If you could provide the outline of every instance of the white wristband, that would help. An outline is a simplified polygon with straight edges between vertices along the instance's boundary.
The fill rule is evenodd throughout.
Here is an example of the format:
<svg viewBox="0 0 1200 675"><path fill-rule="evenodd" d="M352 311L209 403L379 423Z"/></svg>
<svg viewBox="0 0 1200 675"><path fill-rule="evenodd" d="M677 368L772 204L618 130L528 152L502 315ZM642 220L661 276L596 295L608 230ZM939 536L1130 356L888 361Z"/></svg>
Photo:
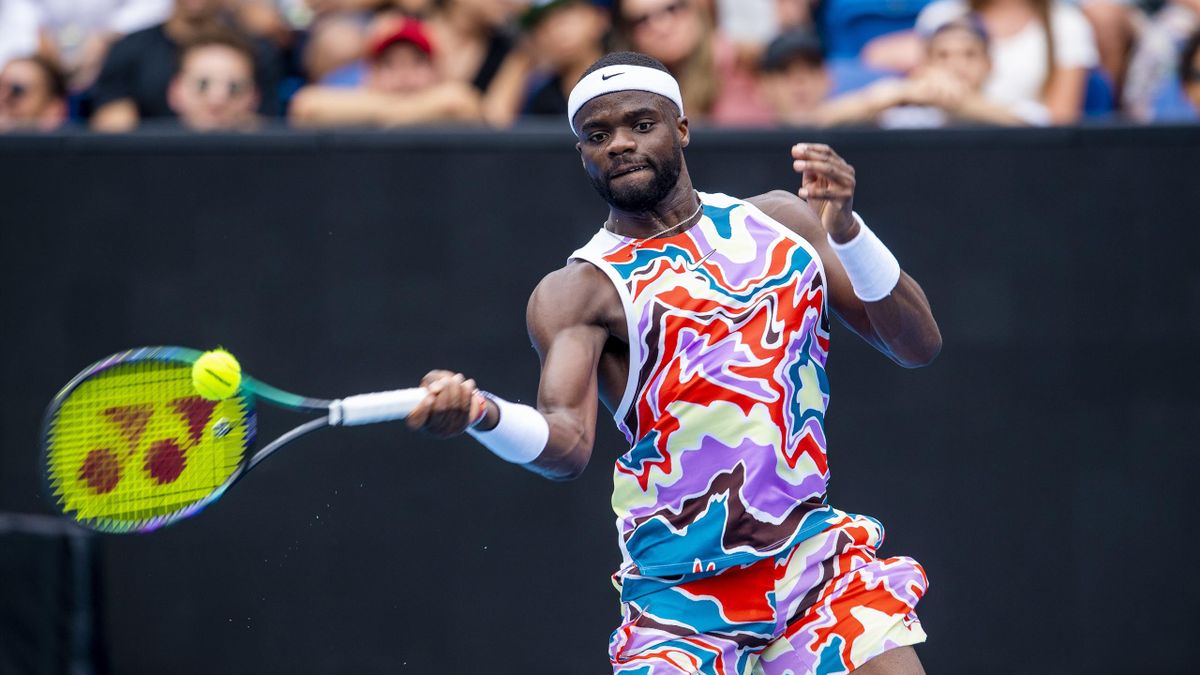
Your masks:
<svg viewBox="0 0 1200 675"><path fill-rule="evenodd" d="M892 253L866 225L858 213L853 213L860 227L860 231L852 240L839 244L827 235L829 242L844 268L849 278L856 296L865 302L874 302L887 297L899 282L901 270L899 263Z"/></svg>
<svg viewBox="0 0 1200 675"><path fill-rule="evenodd" d="M509 402L496 396L481 392L496 405L499 412L499 421L492 430L482 431L472 427L467 429L467 433L477 440L499 457L512 463L525 464L531 462L541 454L546 445L549 435L549 428L545 417L536 409L526 405Z"/></svg>

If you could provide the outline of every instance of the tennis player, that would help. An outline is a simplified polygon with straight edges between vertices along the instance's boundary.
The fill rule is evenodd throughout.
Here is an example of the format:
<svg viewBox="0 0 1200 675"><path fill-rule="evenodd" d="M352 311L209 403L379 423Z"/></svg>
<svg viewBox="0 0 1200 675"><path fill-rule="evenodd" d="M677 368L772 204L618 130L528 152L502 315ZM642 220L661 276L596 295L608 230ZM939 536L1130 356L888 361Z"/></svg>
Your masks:
<svg viewBox="0 0 1200 675"><path fill-rule="evenodd" d="M569 96L569 120L587 176L611 209L602 229L535 288L527 309L528 330L543 366L536 409L476 389L473 379L436 369L421 381L430 393L408 417L409 425L443 437L466 431L497 455L555 480L578 477L591 457L599 397L607 405L631 447L615 461L613 498L624 565L612 577L621 594L623 621L610 638L610 660L616 673L923 673L912 645L926 639L914 609L928 586L922 566L908 557L878 558L885 531L876 519L835 510L826 500L828 470L823 422L830 395L826 373L830 314L903 367L926 366L940 351L941 337L922 290L853 209L854 169L826 145L801 144L791 149L795 170L804 174L798 194L777 191L746 199L694 190L683 155L690 133L678 84L659 62L636 53L606 55L586 72Z"/></svg>

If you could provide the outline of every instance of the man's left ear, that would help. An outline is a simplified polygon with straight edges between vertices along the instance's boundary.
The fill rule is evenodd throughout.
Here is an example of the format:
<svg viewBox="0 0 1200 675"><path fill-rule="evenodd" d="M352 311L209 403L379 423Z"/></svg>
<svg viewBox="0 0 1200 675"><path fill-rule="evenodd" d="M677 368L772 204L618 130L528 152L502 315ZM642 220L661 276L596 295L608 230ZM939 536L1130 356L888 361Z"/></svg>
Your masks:
<svg viewBox="0 0 1200 675"><path fill-rule="evenodd" d="M678 132L681 147L687 147L690 141L689 122L687 116L680 116L677 120L677 134Z"/></svg>

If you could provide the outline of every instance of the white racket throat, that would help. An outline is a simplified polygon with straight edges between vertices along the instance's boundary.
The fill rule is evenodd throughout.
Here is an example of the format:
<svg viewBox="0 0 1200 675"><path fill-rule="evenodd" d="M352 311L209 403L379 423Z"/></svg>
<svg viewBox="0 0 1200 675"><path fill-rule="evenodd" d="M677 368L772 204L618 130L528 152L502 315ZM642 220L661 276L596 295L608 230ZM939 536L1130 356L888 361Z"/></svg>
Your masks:
<svg viewBox="0 0 1200 675"><path fill-rule="evenodd" d="M405 419L428 394L426 389L419 387L356 395L333 401L329 406L329 426L353 426Z"/></svg>

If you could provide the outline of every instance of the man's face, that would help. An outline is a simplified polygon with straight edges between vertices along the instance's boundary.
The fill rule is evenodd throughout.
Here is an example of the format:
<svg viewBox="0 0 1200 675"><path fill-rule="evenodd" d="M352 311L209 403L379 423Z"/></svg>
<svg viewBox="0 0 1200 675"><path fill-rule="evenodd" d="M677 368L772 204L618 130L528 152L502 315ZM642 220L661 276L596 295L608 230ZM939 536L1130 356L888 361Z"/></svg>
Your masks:
<svg viewBox="0 0 1200 675"><path fill-rule="evenodd" d="M765 72L762 77L763 91L781 121L797 123L804 120L813 113L828 96L831 89L831 82L823 65L800 58L794 58L778 71Z"/></svg>
<svg viewBox="0 0 1200 675"><path fill-rule="evenodd" d="M12 128L33 128L44 127L46 123L53 121L50 117L58 112L56 107L62 103L52 97L45 75L36 63L28 60L16 60L7 64L0 73L0 130Z"/></svg>
<svg viewBox="0 0 1200 675"><path fill-rule="evenodd" d="M377 58L372 61L368 78L368 87L374 91L399 94L411 93L428 88L437 82L437 73L429 55L410 42L402 41L390 46Z"/></svg>
<svg viewBox="0 0 1200 675"><path fill-rule="evenodd" d="M960 79L973 91L981 91L991 69L991 64L986 45L980 37L966 28L949 28L931 38L927 51L926 65L948 71Z"/></svg>
<svg viewBox="0 0 1200 675"><path fill-rule="evenodd" d="M658 95L639 91L625 91L600 96L586 103L576 115L575 122L580 131L580 140L576 145L591 183L603 199L612 206L625 211L646 211L660 203L677 184L683 165L682 149L688 142L686 119L679 118L673 103Z"/></svg>
<svg viewBox="0 0 1200 675"><path fill-rule="evenodd" d="M233 128L248 125L254 121L259 99L254 79L253 65L246 56L233 48L222 45L208 45L190 50L185 56L169 92L170 103L185 126L198 130Z"/></svg>

